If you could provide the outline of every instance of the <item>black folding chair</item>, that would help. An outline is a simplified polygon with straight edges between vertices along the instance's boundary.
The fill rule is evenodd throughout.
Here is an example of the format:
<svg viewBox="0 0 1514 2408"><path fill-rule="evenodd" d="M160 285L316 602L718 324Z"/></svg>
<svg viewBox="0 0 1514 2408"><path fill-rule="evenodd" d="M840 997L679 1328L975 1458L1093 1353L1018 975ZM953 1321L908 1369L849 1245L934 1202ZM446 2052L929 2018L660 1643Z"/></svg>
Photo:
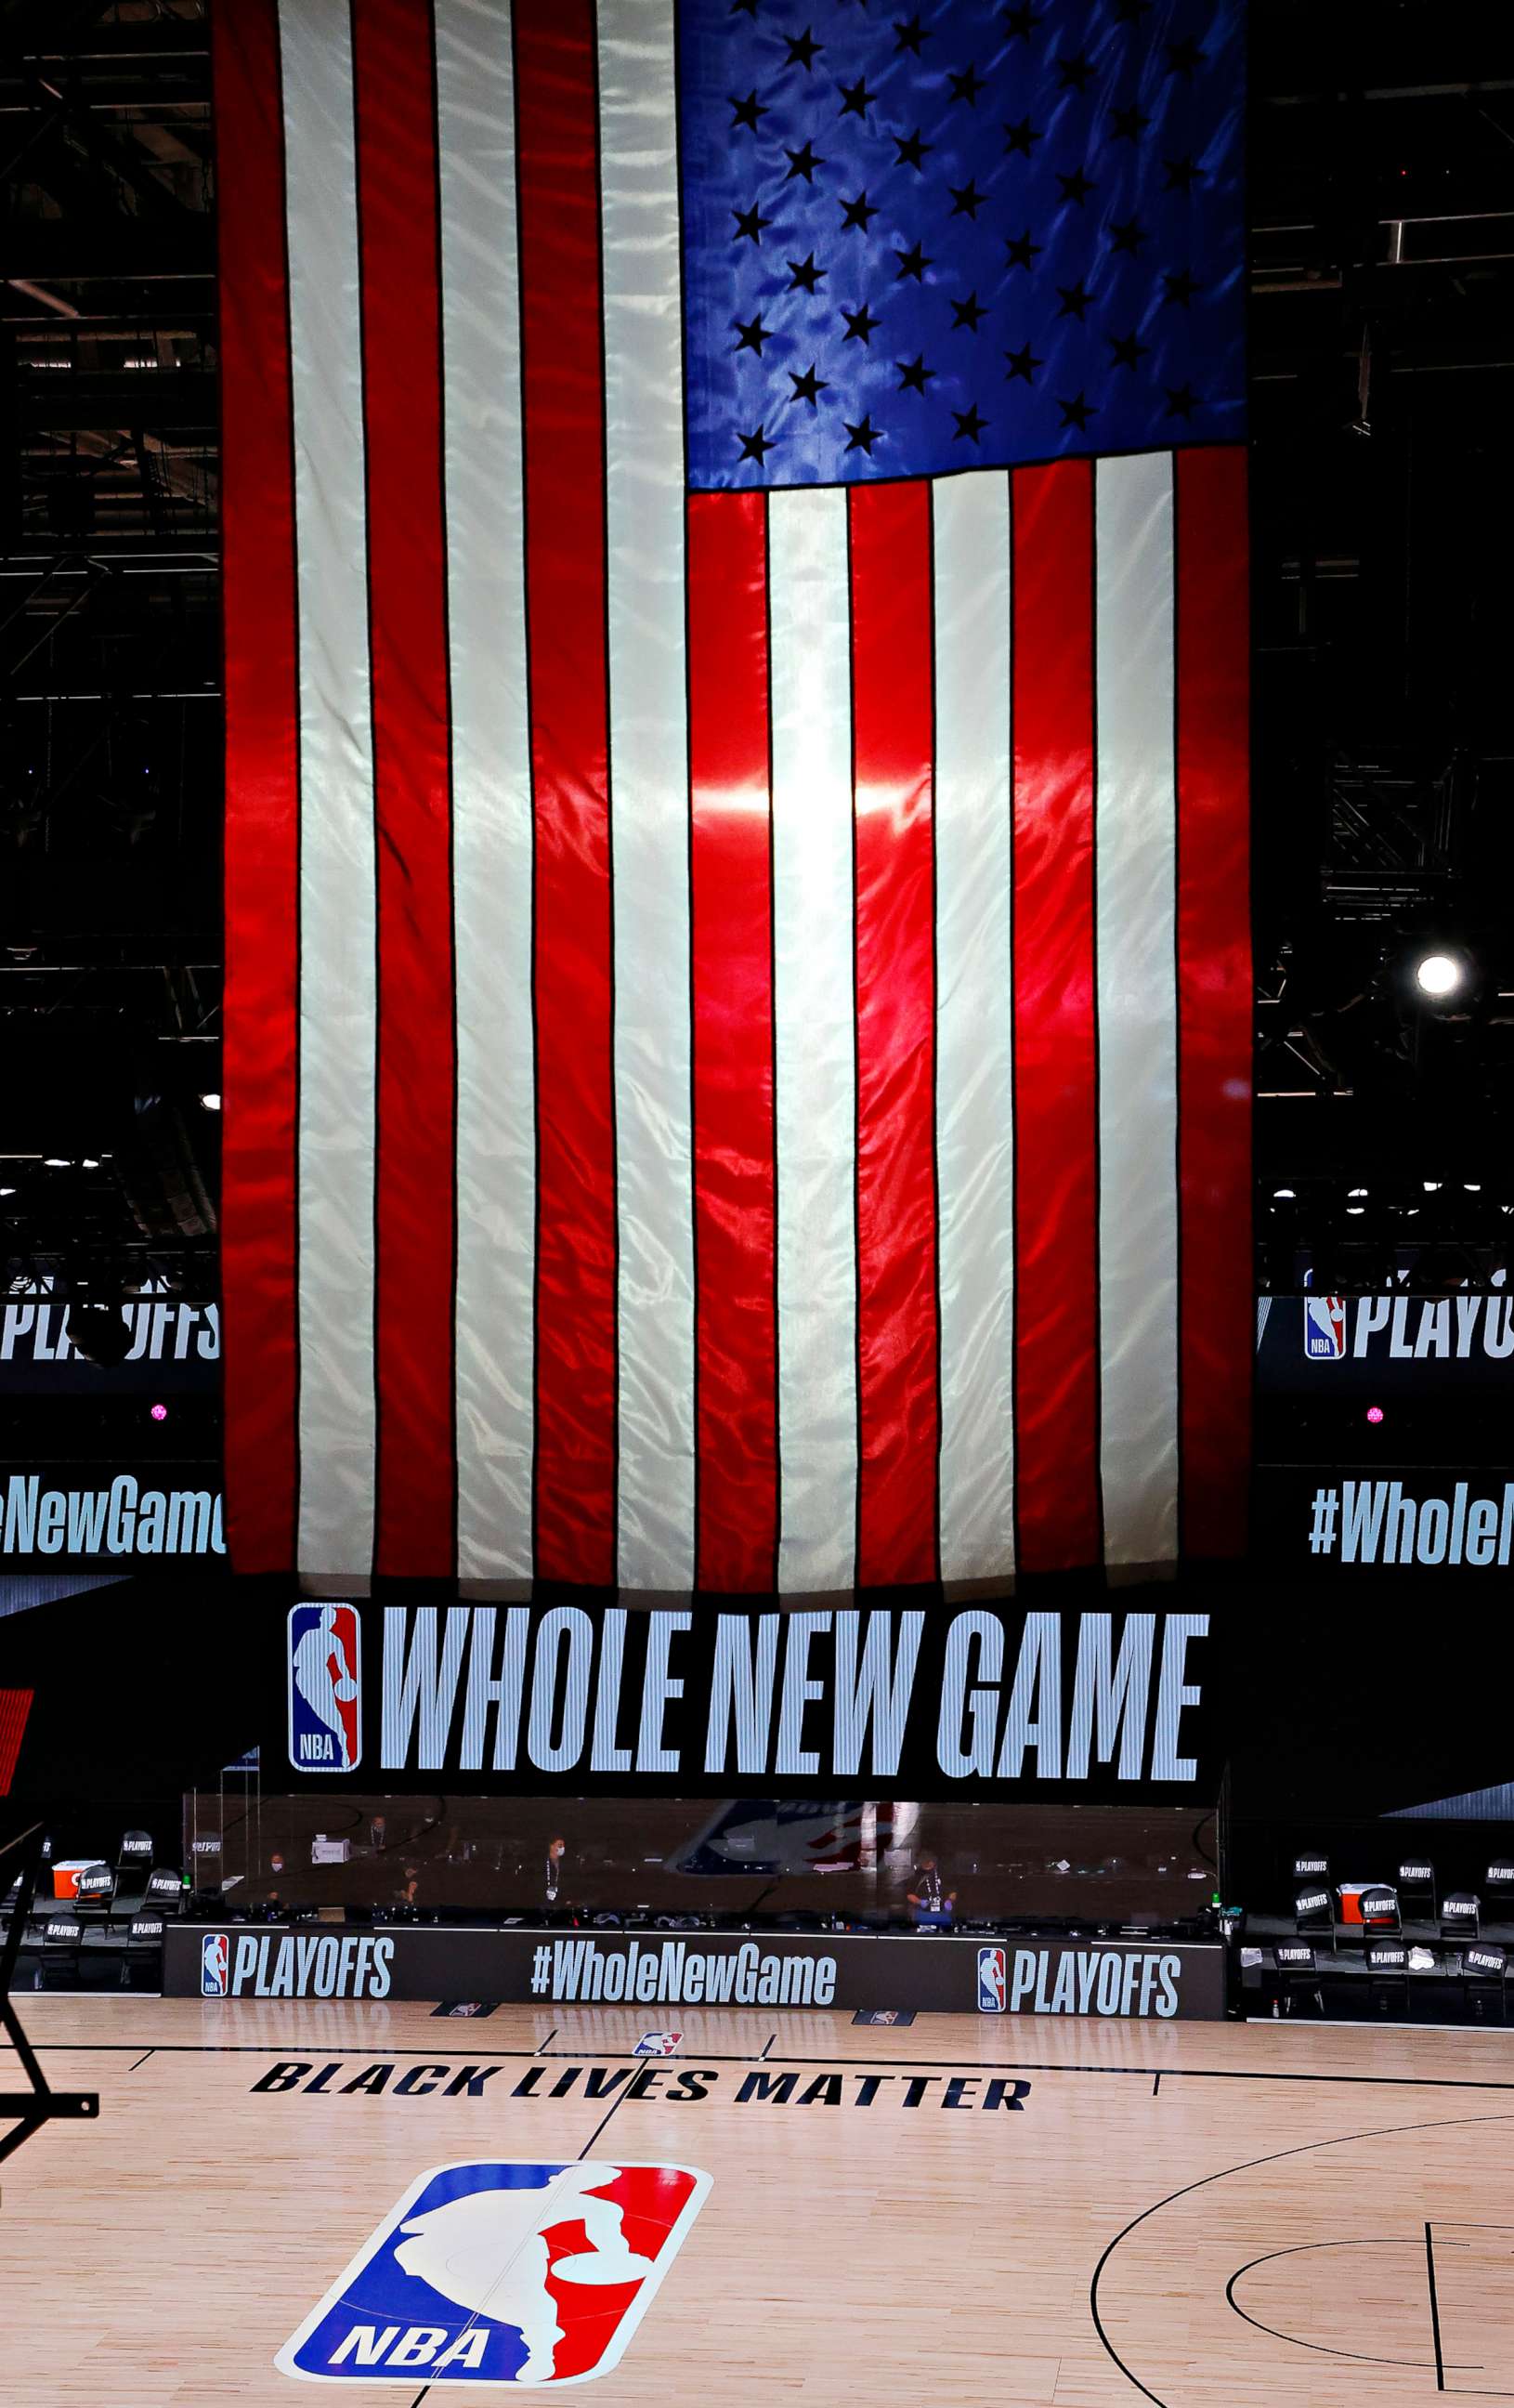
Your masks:
<svg viewBox="0 0 1514 2408"><path fill-rule="evenodd" d="M1502 1945L1478 1941L1462 1951L1462 1966L1465 2000L1470 2019L1478 2022L1495 2022L1502 2027L1507 2021L1507 1952Z"/></svg>
<svg viewBox="0 0 1514 2408"><path fill-rule="evenodd" d="M83 1868L77 1877L75 1902L76 1911L83 1921L102 1921L107 1918L113 1906L118 1879L115 1870L103 1859Z"/></svg>
<svg viewBox="0 0 1514 2408"><path fill-rule="evenodd" d="M1389 1941L1369 1939L1365 1950L1365 1960L1369 1976L1369 1996L1372 2011L1386 2016L1396 2008L1407 2017L1409 2002L1408 1946L1400 1939Z"/></svg>
<svg viewBox="0 0 1514 2408"><path fill-rule="evenodd" d="M1377 1885L1364 1889L1359 1894L1358 1906L1364 1946L1369 1947L1374 1939L1402 1938L1402 1924L1398 1893L1385 1885Z"/></svg>
<svg viewBox="0 0 1514 2408"><path fill-rule="evenodd" d="M44 1913L39 1930L40 1949L39 1987L70 1987L78 1985L83 1928L76 1914L62 1904Z"/></svg>
<svg viewBox="0 0 1514 2408"><path fill-rule="evenodd" d="M1302 1937L1311 1934L1326 1936L1334 1945L1335 1920L1335 1895L1326 1882L1319 1881L1296 1892L1294 1899L1295 1930Z"/></svg>
<svg viewBox="0 0 1514 2408"><path fill-rule="evenodd" d="M1279 1993L1282 2014L1292 2016L1300 1999L1311 1999L1317 2014L1323 2016L1322 1988L1314 1947L1304 1942L1280 1942L1274 1948L1275 1960L1279 1976Z"/></svg>
<svg viewBox="0 0 1514 2408"><path fill-rule="evenodd" d="M153 1843L150 1835L144 1831L124 1832L120 1844L117 1861L117 1878L114 1905L118 1914L128 1914L141 1905L152 1864Z"/></svg>
<svg viewBox="0 0 1514 2408"><path fill-rule="evenodd" d="M143 1910L155 1914L178 1916L181 1911L184 1893L181 1872L166 1868L155 1868L148 1878L142 1902Z"/></svg>

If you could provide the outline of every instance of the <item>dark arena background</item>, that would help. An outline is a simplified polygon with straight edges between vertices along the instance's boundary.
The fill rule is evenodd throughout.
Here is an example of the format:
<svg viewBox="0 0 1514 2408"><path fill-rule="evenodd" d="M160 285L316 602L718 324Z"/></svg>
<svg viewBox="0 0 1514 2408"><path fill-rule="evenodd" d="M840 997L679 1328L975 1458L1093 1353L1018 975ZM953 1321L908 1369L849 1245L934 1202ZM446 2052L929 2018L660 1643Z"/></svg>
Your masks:
<svg viewBox="0 0 1514 2408"><path fill-rule="evenodd" d="M17 2408L228 2408L346 2383L359 2403L598 2381L602 2400L883 2408L1427 2408L1444 2395L1514 2401L1514 1771L1509 1606L1514 1577L1514 13L1459 0L0 0L0 2393Z"/></svg>

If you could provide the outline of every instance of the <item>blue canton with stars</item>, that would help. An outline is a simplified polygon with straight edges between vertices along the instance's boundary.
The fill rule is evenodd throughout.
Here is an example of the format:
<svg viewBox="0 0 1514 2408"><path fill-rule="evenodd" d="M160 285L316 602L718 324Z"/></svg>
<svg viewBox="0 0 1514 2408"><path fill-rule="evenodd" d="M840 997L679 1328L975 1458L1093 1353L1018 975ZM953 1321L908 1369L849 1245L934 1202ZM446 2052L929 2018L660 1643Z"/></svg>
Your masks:
<svg viewBox="0 0 1514 2408"><path fill-rule="evenodd" d="M689 471L694 489L767 488L899 477L1244 437L1244 250L1243 187L1244 0L681 0L679 58Z"/></svg>

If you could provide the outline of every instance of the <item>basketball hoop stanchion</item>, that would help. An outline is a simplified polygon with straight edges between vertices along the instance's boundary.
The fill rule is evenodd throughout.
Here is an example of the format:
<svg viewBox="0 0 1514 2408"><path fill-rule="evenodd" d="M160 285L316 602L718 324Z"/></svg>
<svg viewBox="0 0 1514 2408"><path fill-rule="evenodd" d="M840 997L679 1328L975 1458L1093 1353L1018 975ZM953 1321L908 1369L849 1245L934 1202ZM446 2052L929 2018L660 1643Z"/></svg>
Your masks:
<svg viewBox="0 0 1514 2408"><path fill-rule="evenodd" d="M22 1934L31 1913L41 1854L42 1826L39 1822L0 1846L0 1867L19 1855L21 1859L21 1877L7 1934L0 1950L0 2028L14 2049L29 2087L19 2091L0 2091L0 2123L17 2118L11 2129L0 2131L0 2161L7 2157L50 2120L93 2119L99 2113L98 2093L56 2092L51 2090L22 2028L11 1999L11 1983Z"/></svg>

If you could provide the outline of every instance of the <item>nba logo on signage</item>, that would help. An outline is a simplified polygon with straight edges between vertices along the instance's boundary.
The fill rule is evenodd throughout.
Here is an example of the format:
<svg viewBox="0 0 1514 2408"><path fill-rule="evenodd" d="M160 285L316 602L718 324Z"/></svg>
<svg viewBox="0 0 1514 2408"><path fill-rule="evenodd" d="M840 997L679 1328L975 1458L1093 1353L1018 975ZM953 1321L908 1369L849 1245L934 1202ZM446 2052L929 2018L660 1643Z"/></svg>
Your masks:
<svg viewBox="0 0 1514 2408"><path fill-rule="evenodd" d="M1007 2005L1007 1969L1006 1951L1002 1944L979 1947L978 1958L978 2006L980 2013L1004 2013Z"/></svg>
<svg viewBox="0 0 1514 2408"><path fill-rule="evenodd" d="M586 2382L614 2368L669 2269L709 2188L709 2176L692 2168L658 2163L483 2161L442 2166L420 2176L275 2359L281 2373L309 2380L544 2386Z"/></svg>
<svg viewBox="0 0 1514 2408"><path fill-rule="evenodd" d="M202 1963L201 1994L207 1998L222 1998L227 1995L229 1975L229 1938L225 1932L205 1934L202 1941Z"/></svg>
<svg viewBox="0 0 1514 2408"><path fill-rule="evenodd" d="M288 1623L288 1724L290 1762L297 1771L344 1773L357 1766L361 1752L361 1627L356 1609L350 1604L300 1603L291 1609Z"/></svg>
<svg viewBox="0 0 1514 2408"><path fill-rule="evenodd" d="M1345 1298L1335 1296L1305 1297L1305 1353L1309 1360L1339 1360L1344 1358L1347 1349Z"/></svg>

